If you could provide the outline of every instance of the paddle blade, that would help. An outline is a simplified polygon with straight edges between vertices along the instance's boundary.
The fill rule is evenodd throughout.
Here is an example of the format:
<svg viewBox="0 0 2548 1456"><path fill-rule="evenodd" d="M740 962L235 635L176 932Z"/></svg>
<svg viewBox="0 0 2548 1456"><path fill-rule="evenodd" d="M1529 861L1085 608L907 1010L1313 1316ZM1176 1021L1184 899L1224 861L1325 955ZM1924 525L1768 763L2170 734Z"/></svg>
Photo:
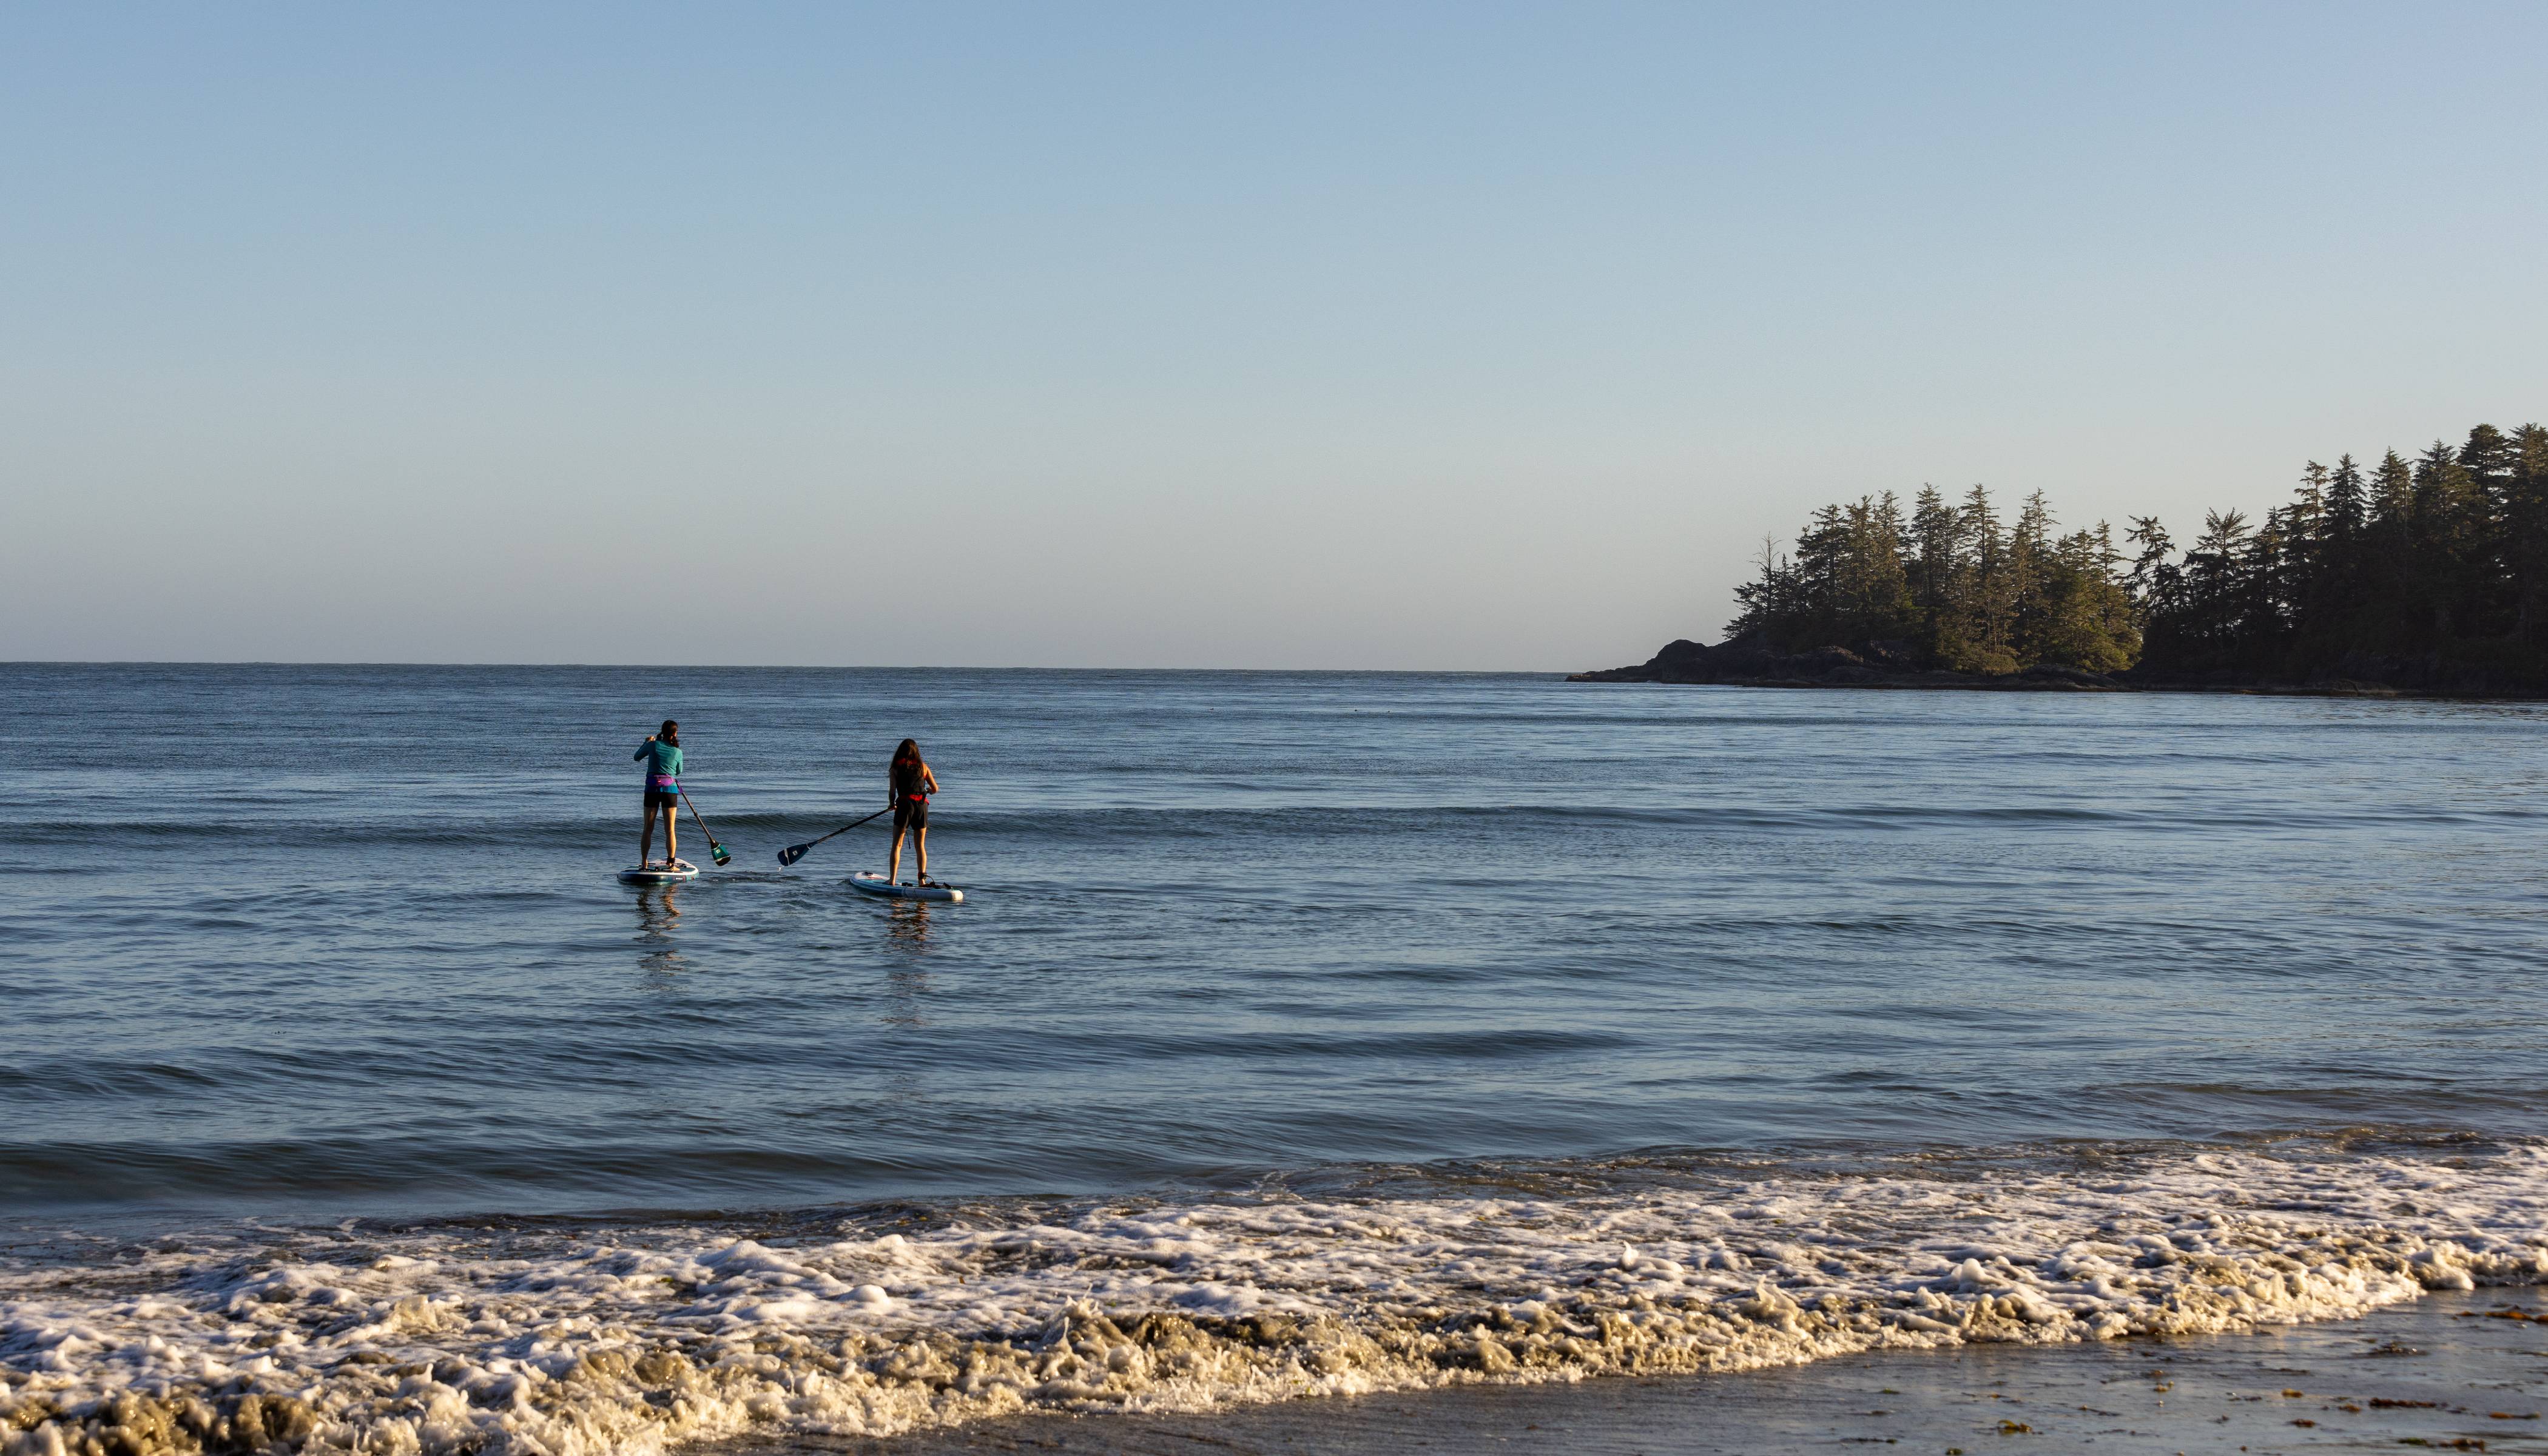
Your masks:
<svg viewBox="0 0 2548 1456"><path fill-rule="evenodd" d="M807 854L814 847L811 842L788 847L777 852L777 860L782 867L790 866Z"/></svg>
<svg viewBox="0 0 2548 1456"><path fill-rule="evenodd" d="M711 855L713 863L721 866L730 863L732 856L722 845L711 839L710 841Z"/></svg>

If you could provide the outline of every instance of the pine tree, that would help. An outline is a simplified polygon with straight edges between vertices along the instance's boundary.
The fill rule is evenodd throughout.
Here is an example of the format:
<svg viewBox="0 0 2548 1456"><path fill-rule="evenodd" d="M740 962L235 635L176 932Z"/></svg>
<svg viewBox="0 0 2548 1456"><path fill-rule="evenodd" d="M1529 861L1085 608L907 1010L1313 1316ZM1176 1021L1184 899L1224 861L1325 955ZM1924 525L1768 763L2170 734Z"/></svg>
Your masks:
<svg viewBox="0 0 2548 1456"><path fill-rule="evenodd" d="M2301 634L2313 640L2336 640L2348 635L2361 585L2367 500L2364 477L2350 453L2342 455L2326 479L2325 505L2315 554L2315 574L2303 592Z"/></svg>
<svg viewBox="0 0 2548 1456"><path fill-rule="evenodd" d="M2020 667L2009 645L2015 605L2007 540L1986 489L1978 483L1968 491L1958 516L1967 565L1957 575L1957 592L1947 608L1956 652L1944 663L1955 670L1999 674L2014 672Z"/></svg>
<svg viewBox="0 0 2548 1456"><path fill-rule="evenodd" d="M2010 621L2008 646L2019 662L2042 660L2051 633L2049 618L2053 605L2048 579L2052 568L2051 516L2041 490L2031 493L2008 536L2007 563Z"/></svg>
<svg viewBox="0 0 2548 1456"><path fill-rule="evenodd" d="M2343 541L2359 535L2364 525L2366 508L2365 489L2361 473L2352 456L2348 453L2340 456L2336 468L2327 478L2326 516L2327 536L2332 541Z"/></svg>
<svg viewBox="0 0 2548 1456"><path fill-rule="evenodd" d="M2235 658L2247 592L2249 527L2242 511L2207 512L2204 532L2186 553L2184 564L2184 615L2177 636L2197 649L2205 667L2224 667Z"/></svg>
<svg viewBox="0 0 2548 1456"><path fill-rule="evenodd" d="M1964 542L1962 517L1932 485L1924 485L1916 498L1910 524L1911 536L1910 588L1919 627L1920 646L1933 662L1946 660L1961 649L1959 640L1953 648L1941 637L1951 604L1959 592L1958 577L1963 567Z"/></svg>
<svg viewBox="0 0 2548 1456"><path fill-rule="evenodd" d="M1769 633L1773 623L1782 620L1791 610L1792 574L1785 559L1776 551L1774 539L1765 536L1755 562L1758 574L1754 581L1735 588L1739 614L1724 628L1727 639Z"/></svg>
<svg viewBox="0 0 2548 1456"><path fill-rule="evenodd" d="M2466 604L2465 572L2482 541L2484 509L2468 472L2459 465L2455 450L2438 439L2417 458L2412 470L2409 596L2418 615L2429 619L2427 649L2438 650L2451 642L2467 616L2459 609Z"/></svg>

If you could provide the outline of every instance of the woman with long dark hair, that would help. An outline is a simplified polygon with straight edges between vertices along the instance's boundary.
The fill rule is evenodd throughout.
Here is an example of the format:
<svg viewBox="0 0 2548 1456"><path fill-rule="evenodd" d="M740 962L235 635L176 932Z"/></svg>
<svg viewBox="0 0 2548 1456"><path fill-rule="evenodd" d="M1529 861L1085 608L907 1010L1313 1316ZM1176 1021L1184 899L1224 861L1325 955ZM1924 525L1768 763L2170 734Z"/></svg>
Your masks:
<svg viewBox="0 0 2548 1456"><path fill-rule="evenodd" d="M676 720L664 720L659 733L646 739L633 758L647 764L641 841L640 868L649 867L656 815L661 811L667 848L664 868L674 867L678 862L676 809L679 802L679 776L683 767Z"/></svg>
<svg viewBox="0 0 2548 1456"><path fill-rule="evenodd" d="M927 874L928 863L927 838L929 796L938 790L938 783L913 739L905 738L896 749L888 773L889 803L893 810L893 826L887 883L896 883L905 833L910 832L916 856L917 882L921 885L931 884Z"/></svg>

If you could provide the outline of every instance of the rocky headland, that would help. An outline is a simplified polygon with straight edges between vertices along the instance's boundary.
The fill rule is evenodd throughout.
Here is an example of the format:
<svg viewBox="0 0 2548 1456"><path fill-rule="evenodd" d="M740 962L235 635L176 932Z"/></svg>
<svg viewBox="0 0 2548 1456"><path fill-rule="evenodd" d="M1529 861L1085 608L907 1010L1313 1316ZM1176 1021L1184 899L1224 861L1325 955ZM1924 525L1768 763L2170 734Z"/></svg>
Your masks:
<svg viewBox="0 0 2548 1456"><path fill-rule="evenodd" d="M1905 641L1871 641L1780 653L1754 632L1713 646L1685 639L1673 641L1643 664L1569 675L1568 682L1707 684L1793 687L1932 688L2077 691L2159 690L2329 695L2534 698L2542 694L2527 676L2493 664L2456 661L2434 654L2412 657L2348 654L2324 674L2289 679L2226 669L2196 672L2170 671L2145 664L2113 675L2047 663L2006 674L1959 672L1925 665L1915 646Z"/></svg>

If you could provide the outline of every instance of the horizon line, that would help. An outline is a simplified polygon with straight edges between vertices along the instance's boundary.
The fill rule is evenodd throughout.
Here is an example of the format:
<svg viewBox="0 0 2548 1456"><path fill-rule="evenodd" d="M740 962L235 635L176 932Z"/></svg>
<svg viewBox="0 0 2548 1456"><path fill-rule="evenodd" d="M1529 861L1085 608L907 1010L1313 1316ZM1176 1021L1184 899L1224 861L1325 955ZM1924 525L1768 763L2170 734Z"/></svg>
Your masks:
<svg viewBox="0 0 2548 1456"><path fill-rule="evenodd" d="M27 668L377 668L827 672L1163 673L1219 674L1511 677L1564 676L1584 669L1298 668L1105 666L817 664L505 661L448 662L413 660L252 659L230 660L80 659L0 659L0 670Z"/></svg>

